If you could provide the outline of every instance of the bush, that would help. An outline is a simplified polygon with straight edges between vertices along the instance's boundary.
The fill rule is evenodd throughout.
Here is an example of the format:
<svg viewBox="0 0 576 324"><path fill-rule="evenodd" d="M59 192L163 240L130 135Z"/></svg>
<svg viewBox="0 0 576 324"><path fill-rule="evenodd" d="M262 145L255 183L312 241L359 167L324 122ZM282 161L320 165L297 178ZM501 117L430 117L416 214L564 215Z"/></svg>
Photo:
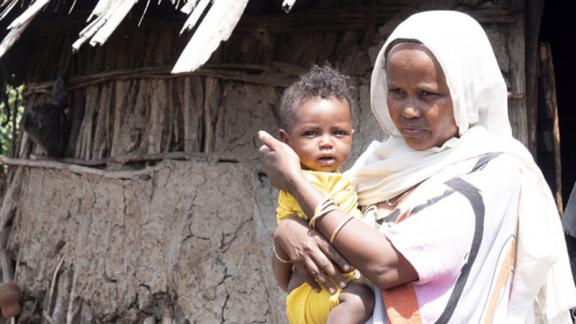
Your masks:
<svg viewBox="0 0 576 324"><path fill-rule="evenodd" d="M16 87L6 85L4 89L4 95L0 97L5 99L0 100L0 154L7 156L9 156L13 146L18 138L13 138L17 133L19 126L21 117L23 113L24 109L22 94L24 89L23 85ZM6 171L3 165L0 169L0 173L4 173ZM16 129L13 128L15 124Z"/></svg>
<svg viewBox="0 0 576 324"><path fill-rule="evenodd" d="M7 85L5 89L5 92L7 99L0 102L0 154L8 155L11 149L12 144L15 139L12 138L13 134L13 119L16 118L16 131L18 130L20 119L24 109L22 97L22 94L24 86L14 87ZM14 108L16 105L16 116L13 116Z"/></svg>

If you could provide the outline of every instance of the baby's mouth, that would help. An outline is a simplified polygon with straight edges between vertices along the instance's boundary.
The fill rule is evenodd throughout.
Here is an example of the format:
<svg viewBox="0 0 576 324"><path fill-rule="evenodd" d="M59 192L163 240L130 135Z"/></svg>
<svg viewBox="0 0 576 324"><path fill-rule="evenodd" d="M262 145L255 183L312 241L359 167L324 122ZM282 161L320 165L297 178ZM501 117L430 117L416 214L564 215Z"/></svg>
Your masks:
<svg viewBox="0 0 576 324"><path fill-rule="evenodd" d="M318 161L322 164L329 164L334 163L336 159L334 157L330 156L324 156L319 158L318 157Z"/></svg>

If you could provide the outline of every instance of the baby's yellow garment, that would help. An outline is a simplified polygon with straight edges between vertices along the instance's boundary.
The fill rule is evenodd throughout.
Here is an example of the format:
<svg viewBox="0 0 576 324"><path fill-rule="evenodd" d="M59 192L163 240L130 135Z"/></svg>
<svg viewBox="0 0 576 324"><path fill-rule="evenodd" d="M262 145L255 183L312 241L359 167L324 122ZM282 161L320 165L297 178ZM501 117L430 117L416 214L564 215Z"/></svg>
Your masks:
<svg viewBox="0 0 576 324"><path fill-rule="evenodd" d="M325 324L329 313L339 302L340 288L335 295L330 295L328 291L323 289L317 294L306 282L300 286L292 290L288 295L286 302L286 311L288 319L291 324ZM329 197L345 212L355 217L361 218L362 214L358 209L356 192L353 189L349 180L340 173L303 170L303 174L316 188ZM280 191L278 200L277 217L277 223L289 216L297 216L303 219L308 219L293 196L286 192ZM345 277L348 281L358 278L359 274L357 270L345 275Z"/></svg>
<svg viewBox="0 0 576 324"><path fill-rule="evenodd" d="M316 188L329 197L345 212L355 217L362 217L361 213L357 208L357 196L351 185L350 181L340 173L336 172L326 172L303 170L304 175ZM278 207L276 213L278 222L289 216L297 216L303 219L308 219L293 196L285 191L280 191L278 199Z"/></svg>
<svg viewBox="0 0 576 324"><path fill-rule="evenodd" d="M288 319L291 324L325 324L329 313L339 302L338 298L341 291L339 288L336 294L330 295L328 291L324 289L317 293L309 285L305 283L290 292L286 300L286 312Z"/></svg>

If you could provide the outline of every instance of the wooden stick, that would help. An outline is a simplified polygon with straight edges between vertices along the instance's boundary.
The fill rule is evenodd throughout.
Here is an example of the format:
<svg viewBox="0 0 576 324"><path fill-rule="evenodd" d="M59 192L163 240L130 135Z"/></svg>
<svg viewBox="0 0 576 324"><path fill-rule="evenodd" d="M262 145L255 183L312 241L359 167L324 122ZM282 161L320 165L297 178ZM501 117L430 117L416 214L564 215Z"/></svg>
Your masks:
<svg viewBox="0 0 576 324"><path fill-rule="evenodd" d="M53 274L50 286L47 303L45 310L49 311L52 305L52 299L57 280L59 271L64 261L64 256L61 256L60 260L57 265Z"/></svg>
<svg viewBox="0 0 576 324"><path fill-rule="evenodd" d="M562 165L561 156L560 135L557 97L556 92L556 86L553 60L551 47L550 44L545 43L541 43L540 48L540 53L542 68L545 72L543 73L546 77L547 84L545 84L545 107L549 119L552 119L552 125L551 129L553 144L554 174L554 178L555 188L552 187L560 215L563 215L564 205L563 207L562 188Z"/></svg>
<svg viewBox="0 0 576 324"><path fill-rule="evenodd" d="M54 304L52 312L52 316L53 321L57 323L64 323L67 313L67 308L70 302L66 299L69 297L69 293L72 283L72 272L64 270L62 274L58 278L55 291L54 298Z"/></svg>
<svg viewBox="0 0 576 324"><path fill-rule="evenodd" d="M66 324L72 324L73 319L75 314L74 311L74 300L76 297L76 288L78 276L78 272L75 269L73 264L71 265L72 277L72 283L71 287L70 292L68 307L66 317Z"/></svg>
<svg viewBox="0 0 576 324"><path fill-rule="evenodd" d="M204 118L204 134L203 152L210 153L212 152L213 136L213 132L212 111L213 107L210 103L214 102L214 98L216 98L220 95L217 93L218 87L218 81L213 78L206 78L205 83L205 88L203 108Z"/></svg>
<svg viewBox="0 0 576 324"><path fill-rule="evenodd" d="M53 320L52 319L46 311L42 311L43 319L46 319L50 324L54 324ZM42 319L41 324L43 321Z"/></svg>
<svg viewBox="0 0 576 324"><path fill-rule="evenodd" d="M12 174L11 180L7 181L8 183L0 210L0 232L4 230L6 226L14 215L13 210L14 209L11 205L16 201L20 193L20 189L22 169L18 167ZM0 236L0 238L4 238L4 236ZM0 157L4 157L1 154ZM0 162L2 162L1 158Z"/></svg>
<svg viewBox="0 0 576 324"><path fill-rule="evenodd" d="M137 155L124 155L96 160L87 160L70 158L66 158L57 160L49 157L25 159L12 158L0 155L0 162L7 165L18 166L51 168L64 169L71 165L94 167L104 166L110 163L124 164L164 160L194 160L208 162L219 162L238 163L247 162L239 159L234 156L223 153L213 153L209 155L199 152L164 152L164 153ZM43 162L54 162L63 166L55 167L51 164L46 164ZM101 171L101 169L94 169Z"/></svg>
<svg viewBox="0 0 576 324"><path fill-rule="evenodd" d="M112 140L110 146L111 150L110 155L115 156L119 154L120 147L119 143L122 136L122 127L124 122L125 116L124 112L127 108L126 99L130 94L130 81L115 81L115 89L116 97L114 101L114 119L112 129Z"/></svg>
<svg viewBox="0 0 576 324"><path fill-rule="evenodd" d="M15 157L16 152L17 140L16 142L17 136L17 113L18 107L21 103L19 99L21 96L20 89L16 87L16 99L12 107L12 135L11 133L12 138L12 142L10 148L10 156ZM7 108L10 109L10 107Z"/></svg>
<svg viewBox="0 0 576 324"><path fill-rule="evenodd" d="M4 282L13 281L12 263L7 252L3 246L5 242L1 242L0 251L0 268L2 272L2 279ZM4 236L8 236L2 231L0 231L0 233Z"/></svg>
<svg viewBox="0 0 576 324"><path fill-rule="evenodd" d="M286 63L274 63L270 65L244 64L222 64L206 65L194 72L186 73L181 73L177 75L170 74L170 66L165 65L113 71L100 73L73 78L68 81L68 91L84 88L106 82L111 81L142 79L173 79L191 75L208 76L219 78L283 87L290 84L298 75L290 73L292 71L305 71L305 68L298 66L292 66ZM48 93L53 85L53 81L47 81L43 82L34 82L28 83L24 94L26 97L32 94L39 93ZM251 73L245 73L242 71L248 71ZM260 72L260 75L253 72Z"/></svg>
<svg viewBox="0 0 576 324"><path fill-rule="evenodd" d="M0 155L0 162L7 165L28 167L31 168L44 168L62 170L66 170L75 173L96 175L108 178L113 178L124 179L148 174L153 169L150 167L142 170L124 171L110 171L79 165L77 164L82 164L90 166L102 166L110 163L125 164L141 162L165 160L191 160L216 163L242 163L243 161L228 155L215 153L208 155L203 153L185 152L165 152L167 153L147 154L140 156L123 156L99 160L78 160L74 159L54 160L39 160L19 159L11 158Z"/></svg>
<svg viewBox="0 0 576 324"><path fill-rule="evenodd" d="M7 187L0 211L0 269L2 273L2 279L5 281L12 281L14 277L12 260L10 258L6 249L8 237L8 227L7 225L14 216L15 215L14 211L17 198L20 193L21 175L23 171L22 168L18 168L14 171L12 179Z"/></svg>
<svg viewBox="0 0 576 324"><path fill-rule="evenodd" d="M122 179L129 179L131 178L149 174L151 172L149 168L133 171L122 171L110 172L98 169L81 166L72 164L68 164L60 162L47 160L36 161L21 159L13 159L2 156L0 156L0 162L9 165L15 165L29 167L35 167L52 169L65 170L79 174L87 174L105 177L105 178Z"/></svg>
<svg viewBox="0 0 576 324"><path fill-rule="evenodd" d="M14 276L13 281L15 281L17 282L19 270L20 268L20 262L22 253L22 249L21 248L18 252L18 253L15 264Z"/></svg>

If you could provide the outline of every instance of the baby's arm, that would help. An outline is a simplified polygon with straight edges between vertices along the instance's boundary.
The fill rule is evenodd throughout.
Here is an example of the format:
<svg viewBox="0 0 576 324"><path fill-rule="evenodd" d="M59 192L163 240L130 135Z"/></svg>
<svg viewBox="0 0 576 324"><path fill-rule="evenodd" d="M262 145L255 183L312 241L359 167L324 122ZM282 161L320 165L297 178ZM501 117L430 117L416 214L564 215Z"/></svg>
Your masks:
<svg viewBox="0 0 576 324"><path fill-rule="evenodd" d="M369 320L372 315L374 307L374 294L372 288L367 285L355 280L349 283L347 287L343 289L339 296L339 304L330 311L327 322L328 324L345 323L364 323Z"/></svg>
<svg viewBox="0 0 576 324"><path fill-rule="evenodd" d="M288 291L289 284L292 274L292 264L289 260L288 255L282 249L275 247L275 255L272 256L272 265L275 279L280 288L284 290L284 291Z"/></svg>

